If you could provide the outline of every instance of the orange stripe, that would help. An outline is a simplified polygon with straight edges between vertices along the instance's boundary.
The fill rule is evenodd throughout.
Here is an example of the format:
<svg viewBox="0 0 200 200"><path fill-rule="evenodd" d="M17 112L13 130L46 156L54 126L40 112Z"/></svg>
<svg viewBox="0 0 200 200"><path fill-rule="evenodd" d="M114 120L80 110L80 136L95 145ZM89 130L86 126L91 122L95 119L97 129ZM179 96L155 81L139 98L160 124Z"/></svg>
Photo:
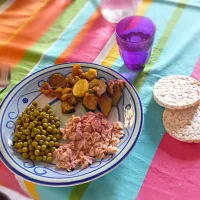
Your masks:
<svg viewBox="0 0 200 200"><path fill-rule="evenodd" d="M36 189L36 184L33 183L28 181L24 180L24 183L27 189L34 199L35 200L40 200L39 194L38 193Z"/></svg>
<svg viewBox="0 0 200 200"><path fill-rule="evenodd" d="M0 15L0 45L12 35L17 29L19 27L27 21L33 13L39 7L43 4L42 1L37 1L39 0L33 1L31 2L27 0L25 1L21 0L17 0L6 10L2 13Z"/></svg>
<svg viewBox="0 0 200 200"><path fill-rule="evenodd" d="M12 67L14 67L23 57L24 56L27 49L35 44L56 20L59 15L64 11L69 4L70 4L71 0L60 1L56 0L49 0L48 4L43 7L40 11L40 12L35 15L34 19L24 26L22 31L16 34L15 38L13 38L11 42L7 44L2 48L0 50L0 61L8 64Z"/></svg>
<svg viewBox="0 0 200 200"><path fill-rule="evenodd" d="M78 46L82 40L83 38L86 34L91 29L93 25L99 17L100 15L100 9L98 8L96 12L93 14L85 25L84 27L74 39L71 44L57 59L55 63L57 64L62 63L66 61L66 57L70 55Z"/></svg>

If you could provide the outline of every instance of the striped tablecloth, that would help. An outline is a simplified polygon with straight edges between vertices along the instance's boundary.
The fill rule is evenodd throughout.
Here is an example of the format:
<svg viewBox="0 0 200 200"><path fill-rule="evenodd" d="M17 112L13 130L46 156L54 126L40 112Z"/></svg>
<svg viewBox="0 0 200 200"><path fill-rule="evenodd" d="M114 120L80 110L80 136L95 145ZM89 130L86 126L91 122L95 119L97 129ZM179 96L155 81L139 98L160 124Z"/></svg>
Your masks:
<svg viewBox="0 0 200 200"><path fill-rule="evenodd" d="M29 74L46 67L54 64L73 61L82 61L99 63L106 66L111 67L125 76L134 84L140 95L144 107L145 117L144 129L135 147L132 152L119 167L109 174L93 182L74 187L50 188L34 184L20 179L11 173L4 165L0 162L0 184L17 191L36 200L95 200L130 200L134 199L145 200L172 200L200 200L200 144L184 144L173 139L165 132L162 122L162 116L163 108L159 107L152 98L152 88L157 80L167 75L174 74L190 75L200 80L200 0L184 0L180 1L170 0L143 0L136 10L137 15L144 15L150 18L155 22L157 29L152 55L143 72L138 73L128 70L120 57L114 34L115 25L104 20L100 13L99 2L82 0L0 0L0 61L12 65L12 81L10 85L0 96L0 102L12 87Z"/></svg>

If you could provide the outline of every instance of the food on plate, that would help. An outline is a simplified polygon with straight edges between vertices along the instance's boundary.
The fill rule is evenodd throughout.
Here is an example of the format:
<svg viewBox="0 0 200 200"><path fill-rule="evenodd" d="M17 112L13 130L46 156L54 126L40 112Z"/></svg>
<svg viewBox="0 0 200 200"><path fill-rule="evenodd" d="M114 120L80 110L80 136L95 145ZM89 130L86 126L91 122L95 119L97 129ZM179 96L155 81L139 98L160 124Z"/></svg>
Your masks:
<svg viewBox="0 0 200 200"><path fill-rule="evenodd" d="M98 101L102 112L107 117L112 107L117 105L123 93L122 93L126 83L122 80L110 80L107 87L107 84L104 80L98 79L97 74L97 70L91 68L86 72L83 71L80 64L75 64L72 69L72 73L67 76L69 77L64 77L63 75L56 73L50 77L48 82L44 82L39 90L44 94L51 97L56 97L60 99L62 103L61 102L61 107L62 113L66 114L70 114L75 112L75 108L78 103L82 101L84 106L87 111L94 111L97 109L97 105ZM103 102L107 99L108 101L107 103ZM110 103L112 101L112 105L110 108ZM62 80L57 80L60 78Z"/></svg>
<svg viewBox="0 0 200 200"><path fill-rule="evenodd" d="M88 90L88 81L85 79L81 79L77 82L76 83L73 88L73 95L77 97L83 97Z"/></svg>
<svg viewBox="0 0 200 200"><path fill-rule="evenodd" d="M103 96L99 98L98 103L101 109L101 112L105 115L103 116L107 117L112 107L112 98L108 97L107 95L103 95Z"/></svg>
<svg viewBox="0 0 200 200"><path fill-rule="evenodd" d="M87 92L84 96L83 100L83 104L86 110L89 111L95 111L97 108L98 97L96 95L88 93Z"/></svg>
<svg viewBox="0 0 200 200"><path fill-rule="evenodd" d="M50 77L48 82L51 87L54 88L64 87L65 85L65 76L62 75L58 73L55 73Z"/></svg>
<svg viewBox="0 0 200 200"><path fill-rule="evenodd" d="M120 140L123 136L122 125L120 122L116 122L110 123L105 117L102 113L98 112L99 113L88 112L87 114L81 117L74 117L70 118L64 129L61 129L63 139L65 139L67 143L61 144L59 148L55 150L54 154L55 158L55 162L58 168L64 168L68 170L66 171L70 171L80 166L82 168L86 168L94 162L97 158L101 159L107 157L105 156L109 154L113 154L117 153Z"/></svg>
<svg viewBox="0 0 200 200"><path fill-rule="evenodd" d="M193 143L199 143L200 141L200 120L199 122L200 116L200 105L196 105L186 109L180 110L175 110L165 109L164 113L163 114L163 121L165 128L169 135L170 135L176 139L184 142Z"/></svg>
<svg viewBox="0 0 200 200"><path fill-rule="evenodd" d="M112 99L112 103L115 107L117 105L122 95L122 92L125 86L125 82L121 80L110 80L108 84L108 89L107 87L108 92Z"/></svg>
<svg viewBox="0 0 200 200"><path fill-rule="evenodd" d="M155 84L153 91L153 95L156 102L160 105L165 107L163 115L163 123L165 128L169 135L178 140L183 142L196 143L200 142L199 120L200 116L200 108L199 104L200 100L200 83L195 79L191 77L180 75L171 75L173 76L168 76L161 79Z"/></svg>
<svg viewBox="0 0 200 200"><path fill-rule="evenodd" d="M52 110L48 104L42 109L37 107L37 102L33 102L31 106L26 108L24 112L18 117L16 124L17 124L13 139L13 144L18 153L20 153L25 160L29 158L32 160L52 162L52 155L55 149L59 147L59 143L58 142L61 138L61 133L59 129L60 125L59 119L54 114Z"/></svg>
<svg viewBox="0 0 200 200"><path fill-rule="evenodd" d="M61 105L62 113L65 114L70 114L74 112L75 112L75 107L71 104L66 101L63 101Z"/></svg>
<svg viewBox="0 0 200 200"><path fill-rule="evenodd" d="M98 97L99 97L106 92L107 86L104 80L97 79L93 79L90 83L89 81L89 89L91 89L95 92Z"/></svg>
<svg viewBox="0 0 200 200"><path fill-rule="evenodd" d="M166 108L173 109L182 109L189 108L189 107L197 105L200 101L200 85L198 81L192 77L180 75L171 75L173 76L168 76L161 79L155 84L153 91L153 95L156 102L160 105Z"/></svg>

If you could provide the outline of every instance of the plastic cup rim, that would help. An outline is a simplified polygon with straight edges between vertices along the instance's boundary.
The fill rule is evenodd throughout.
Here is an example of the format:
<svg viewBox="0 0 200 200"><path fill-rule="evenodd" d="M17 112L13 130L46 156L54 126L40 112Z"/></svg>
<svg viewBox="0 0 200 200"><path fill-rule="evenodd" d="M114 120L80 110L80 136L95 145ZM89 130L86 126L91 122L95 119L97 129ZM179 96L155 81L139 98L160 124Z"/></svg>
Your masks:
<svg viewBox="0 0 200 200"><path fill-rule="evenodd" d="M156 26L153 21L149 18L144 16L136 15L132 16L129 16L122 19L116 24L115 31L116 36L120 39L124 41L123 42L127 43L131 43L136 44L143 43L151 39L155 36L156 30ZM154 33L151 35L152 36L147 39L143 41L137 42L133 42L124 40L124 39L119 36L116 30L118 25L119 25L119 23L128 18L133 18L134 17L140 17L145 18L151 22L154 28Z"/></svg>

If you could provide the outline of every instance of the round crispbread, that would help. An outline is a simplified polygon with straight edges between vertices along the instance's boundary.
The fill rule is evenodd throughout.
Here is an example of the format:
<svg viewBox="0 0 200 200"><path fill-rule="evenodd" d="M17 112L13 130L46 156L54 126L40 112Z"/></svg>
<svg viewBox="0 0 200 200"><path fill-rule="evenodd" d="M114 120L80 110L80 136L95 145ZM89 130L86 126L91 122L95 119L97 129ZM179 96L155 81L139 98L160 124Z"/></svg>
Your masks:
<svg viewBox="0 0 200 200"><path fill-rule="evenodd" d="M197 80L193 78L188 76L178 75L171 75L173 76L168 76L161 79L154 85L153 94L155 101L160 105L166 108L173 109L184 109L197 105L200 101L200 84Z"/></svg>
<svg viewBox="0 0 200 200"><path fill-rule="evenodd" d="M163 123L168 134L180 141L191 143L199 143L200 141L200 105L198 105L182 110L175 110L165 109L163 115Z"/></svg>

